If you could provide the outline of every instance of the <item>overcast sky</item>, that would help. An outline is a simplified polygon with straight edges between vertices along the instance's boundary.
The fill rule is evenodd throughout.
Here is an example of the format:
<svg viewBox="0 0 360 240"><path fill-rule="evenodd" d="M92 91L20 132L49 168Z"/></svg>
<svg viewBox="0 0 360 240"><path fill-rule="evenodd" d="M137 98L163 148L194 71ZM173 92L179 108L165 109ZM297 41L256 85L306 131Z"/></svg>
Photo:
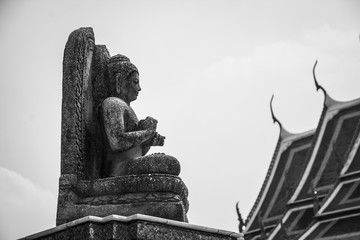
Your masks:
<svg viewBox="0 0 360 240"><path fill-rule="evenodd" d="M274 110L278 118L289 132L300 133L317 127L323 104L323 95L315 90L312 75L313 63L318 59L317 76L319 83L337 100L346 101L360 97L360 2L355 0L243 1L51 1L34 1L2 0L0 4L0 185L0 239L12 239L22 237L55 226L60 158L62 61L65 44L70 33L80 27L94 27L96 44L105 44L112 55L120 53L129 57L139 70L142 89L138 98L132 105L139 118L151 116L159 120L158 132L166 136L165 147L154 147L152 152L163 152L174 156L181 162L182 170L180 176L189 189L190 208L188 215L190 223L228 230L237 231L237 218L234 206L238 200L244 219L249 212L259 192L274 151L279 132L278 126L272 123L269 106L271 95L275 93Z"/></svg>

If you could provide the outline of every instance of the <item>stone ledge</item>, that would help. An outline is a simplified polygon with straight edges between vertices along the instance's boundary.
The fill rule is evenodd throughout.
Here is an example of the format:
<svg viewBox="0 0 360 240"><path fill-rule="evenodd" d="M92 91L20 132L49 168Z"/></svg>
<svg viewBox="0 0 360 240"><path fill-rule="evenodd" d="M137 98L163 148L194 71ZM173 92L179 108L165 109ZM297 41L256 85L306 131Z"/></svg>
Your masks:
<svg viewBox="0 0 360 240"><path fill-rule="evenodd" d="M171 234L171 239L207 239L215 240L220 239L243 240L243 235L238 233L212 228L192 224L145 215L140 214L137 214L127 217L116 215L111 215L103 218L99 217L91 216L84 217L32 235L19 239L22 240L45 239L58 239L57 234L61 232L65 235L70 236L71 232L66 233L66 231L91 223L97 224L105 224L111 222L119 223L125 225L134 223L137 225L122 232L129 236L133 236L130 238L124 235L124 239L144 239L142 236L146 236L146 239L169 239L169 234ZM93 237L100 233L104 233L104 227L101 225L99 226L89 226L89 231L85 231L89 234L88 238L80 235L73 239L100 239L102 238ZM106 232L109 234L115 239L114 233L110 232ZM162 227L162 231L158 230ZM132 230L132 234L128 232ZM149 238L149 236L153 236L153 238Z"/></svg>

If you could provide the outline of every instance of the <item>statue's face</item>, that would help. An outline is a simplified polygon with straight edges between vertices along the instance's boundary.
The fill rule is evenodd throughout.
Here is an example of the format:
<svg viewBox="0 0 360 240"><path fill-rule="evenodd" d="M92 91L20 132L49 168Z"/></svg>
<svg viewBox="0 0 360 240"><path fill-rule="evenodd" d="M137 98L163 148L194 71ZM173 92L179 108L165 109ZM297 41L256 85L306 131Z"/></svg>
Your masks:
<svg viewBox="0 0 360 240"><path fill-rule="evenodd" d="M128 77L125 86L124 97L128 100L126 101L131 102L137 99L138 94L141 89L139 82L139 74L136 72L132 72Z"/></svg>

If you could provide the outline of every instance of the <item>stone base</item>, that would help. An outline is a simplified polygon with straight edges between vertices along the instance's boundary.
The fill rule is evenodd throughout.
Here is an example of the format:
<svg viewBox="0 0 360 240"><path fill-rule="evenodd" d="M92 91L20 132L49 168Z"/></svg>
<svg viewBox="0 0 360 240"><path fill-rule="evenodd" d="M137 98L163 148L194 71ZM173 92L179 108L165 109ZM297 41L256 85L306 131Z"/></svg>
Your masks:
<svg viewBox="0 0 360 240"><path fill-rule="evenodd" d="M62 175L60 179L58 207L57 214L57 225L63 224L87 216L105 217L114 214L124 216L130 216L136 214L142 214L179 221L187 222L188 200L187 201L188 191L185 185L179 177L173 175L163 174L141 174L137 175L121 176L103 179L98 179L93 181L77 180L76 178L68 175Z"/></svg>
<svg viewBox="0 0 360 240"><path fill-rule="evenodd" d="M61 239L84 240L88 239L95 240L105 239L132 240L144 239L151 240L163 240L176 239L183 240L187 239L198 240L243 240L243 235L241 234L227 231L204 227L182 222L160 218L145 215L138 214L126 217L116 215L112 215L103 218L91 216L88 216L56 227L21 239L26 240L54 240Z"/></svg>

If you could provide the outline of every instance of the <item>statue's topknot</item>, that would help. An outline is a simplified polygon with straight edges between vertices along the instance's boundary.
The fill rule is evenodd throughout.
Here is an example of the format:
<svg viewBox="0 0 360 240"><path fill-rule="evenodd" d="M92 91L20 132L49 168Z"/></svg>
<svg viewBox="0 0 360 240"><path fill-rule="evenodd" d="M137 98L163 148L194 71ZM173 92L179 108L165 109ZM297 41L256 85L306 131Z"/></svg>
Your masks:
<svg viewBox="0 0 360 240"><path fill-rule="evenodd" d="M116 55L110 58L108 64L112 64L120 62L130 62L130 59L127 57L123 55L119 54Z"/></svg>
<svg viewBox="0 0 360 240"><path fill-rule="evenodd" d="M138 70L135 65L131 63L129 58L123 55L119 54L117 54L109 59L107 65L108 71L110 75L110 78L112 78L113 74L117 74L118 73L122 74L125 78L131 73L135 71L136 72L138 72Z"/></svg>

